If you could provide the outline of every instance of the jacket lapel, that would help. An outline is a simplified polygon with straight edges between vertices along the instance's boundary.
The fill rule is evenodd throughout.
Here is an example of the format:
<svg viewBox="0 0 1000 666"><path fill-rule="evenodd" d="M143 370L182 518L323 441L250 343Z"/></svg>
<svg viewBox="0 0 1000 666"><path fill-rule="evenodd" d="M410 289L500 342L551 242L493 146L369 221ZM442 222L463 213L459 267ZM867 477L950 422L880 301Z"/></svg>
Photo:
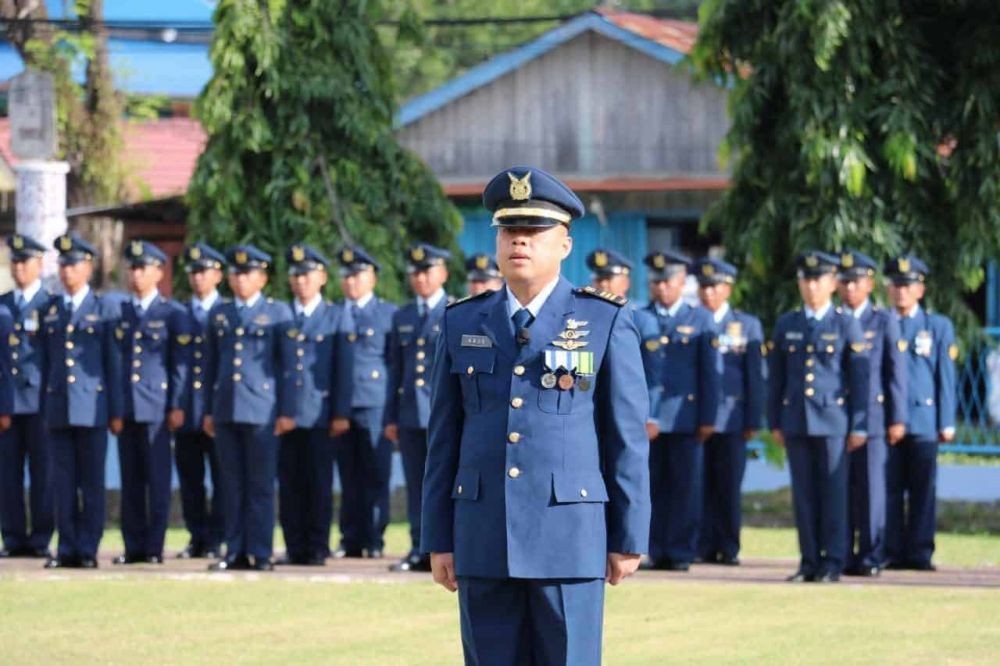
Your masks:
<svg viewBox="0 0 1000 666"><path fill-rule="evenodd" d="M566 315L573 312L575 303L570 283L560 276L558 284L544 304L530 328L530 339L528 345L521 351L520 359L526 359L541 352L555 340L563 329Z"/></svg>
<svg viewBox="0 0 1000 666"><path fill-rule="evenodd" d="M482 320L480 327L483 333L493 341L494 345L505 355L513 360L517 355L517 350L512 330L512 325L507 314L507 302L506 289L496 292L486 300L480 313Z"/></svg>

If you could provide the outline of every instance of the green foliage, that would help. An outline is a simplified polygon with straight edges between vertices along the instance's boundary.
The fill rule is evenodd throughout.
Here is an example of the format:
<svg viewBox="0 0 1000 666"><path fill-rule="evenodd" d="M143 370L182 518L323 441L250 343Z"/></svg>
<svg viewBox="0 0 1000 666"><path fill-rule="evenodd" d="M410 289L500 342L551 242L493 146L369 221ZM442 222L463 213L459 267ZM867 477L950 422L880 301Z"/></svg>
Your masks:
<svg viewBox="0 0 1000 666"><path fill-rule="evenodd" d="M709 0L700 6L700 37L691 59L702 77L731 84L730 114L733 123L721 154L732 169L733 185L704 222L722 232L732 258L743 264L748 286L742 293L746 306L771 321L797 301L791 265L797 252L814 247L836 251L852 246L880 259L909 249L928 261L933 271L928 297L933 306L955 318L960 332L977 326L961 295L983 282L982 264L1000 251L1000 38L1000 4L987 0Z"/></svg>
<svg viewBox="0 0 1000 666"><path fill-rule="evenodd" d="M223 248L239 241L251 241L274 256L276 275L285 274L284 249L293 241L306 241L332 255L344 242L357 242L372 252L383 266L378 290L391 298L403 297L403 252L407 245L418 240L452 248L461 221L429 170L415 156L398 146L391 132L395 105L391 61L374 28L382 15L382 2L355 0L333 3L322 0L290 0L265 4L256 0L222 0L215 13L216 29L211 55L216 72L197 103L197 111L210 137L189 189L189 236ZM284 279L272 282L271 293L283 296L288 293Z"/></svg>

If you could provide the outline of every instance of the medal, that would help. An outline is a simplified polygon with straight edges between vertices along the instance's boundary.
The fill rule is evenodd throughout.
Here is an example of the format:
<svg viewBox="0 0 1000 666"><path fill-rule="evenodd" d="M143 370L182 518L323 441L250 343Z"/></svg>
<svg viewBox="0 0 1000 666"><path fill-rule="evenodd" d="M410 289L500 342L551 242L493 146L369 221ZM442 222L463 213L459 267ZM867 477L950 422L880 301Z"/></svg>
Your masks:
<svg viewBox="0 0 1000 666"><path fill-rule="evenodd" d="M558 381L558 385L561 390L568 390L572 388L574 384L574 379L572 375L568 374L564 374L559 377Z"/></svg>
<svg viewBox="0 0 1000 666"><path fill-rule="evenodd" d="M577 377L577 388L582 391L588 391L591 387L591 382L589 378L583 377Z"/></svg>
<svg viewBox="0 0 1000 666"><path fill-rule="evenodd" d="M543 374L540 381L542 386L547 389L551 389L556 385L557 381L556 377L554 373L550 372Z"/></svg>

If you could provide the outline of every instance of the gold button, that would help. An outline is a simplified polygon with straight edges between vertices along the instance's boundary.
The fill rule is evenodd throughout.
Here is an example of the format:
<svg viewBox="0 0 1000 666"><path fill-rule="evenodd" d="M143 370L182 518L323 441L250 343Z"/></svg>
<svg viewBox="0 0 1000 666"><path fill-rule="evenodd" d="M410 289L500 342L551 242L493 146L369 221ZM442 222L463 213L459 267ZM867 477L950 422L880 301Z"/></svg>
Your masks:
<svg viewBox="0 0 1000 666"><path fill-rule="evenodd" d="M74 343L71 341L67 341L65 344L65 348L68 349L73 349L74 347Z"/></svg>
<svg viewBox="0 0 1000 666"><path fill-rule="evenodd" d="M68 367L72 367L76 364L75 363L74 359L68 358L70 359L66 359L66 366Z"/></svg>
<svg viewBox="0 0 1000 666"><path fill-rule="evenodd" d="M372 379L377 379L381 376L378 370L373 370L371 374Z"/></svg>
<svg viewBox="0 0 1000 666"><path fill-rule="evenodd" d="M242 378L241 374L239 373L234 373L232 376L233 381L236 382L240 382Z"/></svg>
<svg viewBox="0 0 1000 666"><path fill-rule="evenodd" d="M421 347L424 346L426 342L424 338L421 337L416 340L416 344Z"/></svg>
<svg viewBox="0 0 1000 666"><path fill-rule="evenodd" d="M134 334L134 339L138 340L142 338L142 335L140 331L136 331Z"/></svg>
<svg viewBox="0 0 1000 666"><path fill-rule="evenodd" d="M925 401L926 405L930 406L933 405L933 399L931 398L927 398Z"/></svg>
<svg viewBox="0 0 1000 666"><path fill-rule="evenodd" d="M811 359L807 359L805 363L806 367L813 367L815 362L814 359L810 358Z"/></svg>
<svg viewBox="0 0 1000 666"><path fill-rule="evenodd" d="M71 334L74 332L75 328L72 324L66 326L66 333Z"/></svg>
<svg viewBox="0 0 1000 666"><path fill-rule="evenodd" d="M12 368L11 370L11 374L13 375L17 375L19 371L18 370L17 368Z"/></svg>
<svg viewBox="0 0 1000 666"><path fill-rule="evenodd" d="M520 442L519 441L521 437L520 433L516 432L513 432L509 433L508 438L509 442L514 443Z"/></svg>
<svg viewBox="0 0 1000 666"><path fill-rule="evenodd" d="M68 376L67 377L67 382L70 383L70 384L75 383L76 379L75 376L71 375L70 375Z"/></svg>
<svg viewBox="0 0 1000 666"><path fill-rule="evenodd" d="M161 385L161 389L163 390L167 390L168 386L167 382L162 382Z"/></svg>
<svg viewBox="0 0 1000 666"><path fill-rule="evenodd" d="M139 374L133 374L131 377L131 381L134 383L139 382L141 378Z"/></svg>
<svg viewBox="0 0 1000 666"><path fill-rule="evenodd" d="M789 353L795 353L796 351L796 346L792 345L788 348Z"/></svg>
<svg viewBox="0 0 1000 666"><path fill-rule="evenodd" d="M12 352L11 355L12 360L17 360L19 357L17 352Z"/></svg>
<svg viewBox="0 0 1000 666"><path fill-rule="evenodd" d="M837 399L837 405L843 405L844 403L844 398L841 397Z"/></svg>
<svg viewBox="0 0 1000 666"><path fill-rule="evenodd" d="M834 347L831 345L826 348L827 353L834 353Z"/></svg>
<svg viewBox="0 0 1000 666"><path fill-rule="evenodd" d="M296 356L299 357L303 357L305 352L304 351L304 350L300 348L296 350Z"/></svg>
<svg viewBox="0 0 1000 666"><path fill-rule="evenodd" d="M347 337L348 341L351 343L355 342L358 336L354 333L350 333Z"/></svg>
<svg viewBox="0 0 1000 666"><path fill-rule="evenodd" d="M142 367L141 366L141 360L136 359L136 360L133 361L133 367L138 368Z"/></svg>
<svg viewBox="0 0 1000 666"><path fill-rule="evenodd" d="M457 494L462 494L463 492L463 488L460 484L457 488Z"/></svg>
<svg viewBox="0 0 1000 666"><path fill-rule="evenodd" d="M262 388L266 391L270 389L270 387L269 383L266 383L266 382L262 384Z"/></svg>
<svg viewBox="0 0 1000 666"><path fill-rule="evenodd" d="M416 387L420 388L424 386L425 384L425 380L421 379L417 379L415 382Z"/></svg>
<svg viewBox="0 0 1000 666"><path fill-rule="evenodd" d="M584 498L586 498L588 495L588 491L585 489L581 489L580 492L580 496Z"/></svg>
<svg viewBox="0 0 1000 666"><path fill-rule="evenodd" d="M194 341L196 343L201 343L202 341L202 337L200 336L195 336Z"/></svg>
<svg viewBox="0 0 1000 666"><path fill-rule="evenodd" d="M425 372L426 369L424 365L418 365L414 368L417 373L421 373ZM470 366L469 370L472 370L472 367ZM468 373L471 374L471 372Z"/></svg>
<svg viewBox="0 0 1000 666"><path fill-rule="evenodd" d="M202 388L202 383L199 381L194 381L193 386L193 388L197 390Z"/></svg>
<svg viewBox="0 0 1000 666"><path fill-rule="evenodd" d="M466 371L468 375L470 375L474 374L475 370L474 366L468 366L467 371Z"/></svg>
<svg viewBox="0 0 1000 666"><path fill-rule="evenodd" d="M668 336L661 336L660 341L661 345L668 345L670 340Z"/></svg>
<svg viewBox="0 0 1000 666"><path fill-rule="evenodd" d="M243 362L241 358L237 357L238 358L234 358L233 363L234 366L239 367L241 366Z"/></svg>
<svg viewBox="0 0 1000 666"><path fill-rule="evenodd" d="M236 344L235 342L234 349L237 351L242 351L244 347L242 343L241 342L237 342Z"/></svg>
<svg viewBox="0 0 1000 666"><path fill-rule="evenodd" d="M193 370L194 374L201 374L201 370L202 371L200 366L194 366Z"/></svg>
<svg viewBox="0 0 1000 666"><path fill-rule="evenodd" d="M805 389L805 395L809 397L813 396L815 394L815 390L811 387Z"/></svg>
<svg viewBox="0 0 1000 666"><path fill-rule="evenodd" d="M695 401L695 395L693 394L688 394L687 396L687 400L692 402Z"/></svg>
<svg viewBox="0 0 1000 666"><path fill-rule="evenodd" d="M805 376L805 381L810 382L814 381L815 378L813 373L807 373Z"/></svg>
<svg viewBox="0 0 1000 666"><path fill-rule="evenodd" d="M880 394L878 395L877 396L877 402L879 403L883 403L884 401L884 395Z"/></svg>
<svg viewBox="0 0 1000 666"><path fill-rule="evenodd" d="M416 359L418 360L422 360L424 359L426 355L424 351L418 351L416 355Z"/></svg>
<svg viewBox="0 0 1000 666"><path fill-rule="evenodd" d="M202 357L202 353L200 351L196 351L194 354L194 358L197 359L203 358Z"/></svg>
<svg viewBox="0 0 1000 666"><path fill-rule="evenodd" d="M524 402L521 397L516 397L511 400L511 406L515 409L521 408Z"/></svg>
<svg viewBox="0 0 1000 666"><path fill-rule="evenodd" d="M525 368L521 365L516 365L513 369L514 374L518 376L522 376L525 372Z"/></svg>
<svg viewBox="0 0 1000 666"><path fill-rule="evenodd" d="M136 354L140 354L142 351L142 347L138 345L137 345L133 348L133 352Z"/></svg>
<svg viewBox="0 0 1000 666"><path fill-rule="evenodd" d="M815 350L814 349L813 345L807 345L806 347L806 351L807 353L811 353Z"/></svg>
<svg viewBox="0 0 1000 666"><path fill-rule="evenodd" d="M241 327L239 327L235 329L235 335L240 336L244 335L245 330Z"/></svg>
<svg viewBox="0 0 1000 666"><path fill-rule="evenodd" d="M521 471L516 467L511 467L508 472L508 476L513 479L520 477Z"/></svg>

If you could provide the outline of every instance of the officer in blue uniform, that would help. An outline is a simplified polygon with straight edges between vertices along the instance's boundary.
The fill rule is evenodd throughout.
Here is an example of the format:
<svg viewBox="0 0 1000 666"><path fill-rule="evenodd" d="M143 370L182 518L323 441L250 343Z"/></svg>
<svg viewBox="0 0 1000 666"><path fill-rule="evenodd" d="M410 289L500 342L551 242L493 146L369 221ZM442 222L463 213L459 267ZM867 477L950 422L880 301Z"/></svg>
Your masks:
<svg viewBox="0 0 1000 666"><path fill-rule="evenodd" d="M841 254L838 291L843 309L854 316L861 325L869 360L868 438L866 445L849 452L849 504L848 557L845 574L868 577L877 576L885 556L886 477L887 445L896 446L905 434L907 390L905 357L902 347L898 322L892 312L872 303L870 299L878 266L872 258L858 251L847 251Z"/></svg>
<svg viewBox="0 0 1000 666"><path fill-rule="evenodd" d="M427 429L431 391L430 378L433 371L434 354L442 318L449 300L443 287L448 278L446 263L451 255L446 250L422 243L409 248L407 262L408 281L416 299L394 313L389 346L389 380L387 390L385 421L385 436L399 447L406 483L408 521L410 526L411 548L407 556L389 568L393 571L430 571L429 557L420 549L420 524L422 484L427 452Z"/></svg>
<svg viewBox="0 0 1000 666"><path fill-rule="evenodd" d="M698 536L701 519L704 442L714 433L721 392L721 363L712 316L706 309L687 305L681 298L691 260L683 255L669 251L654 251L643 260L649 269L651 303L645 308L648 318L656 320L658 328L653 337L643 334L651 410L647 430L651 441L650 458L652 497L652 520L650 532L650 558L645 568L686 571L697 556Z"/></svg>
<svg viewBox="0 0 1000 666"><path fill-rule="evenodd" d="M704 459L704 505L699 541L699 552L702 562L729 565L739 565L741 517L741 487L746 465L746 443L754 437L761 426L765 394L763 365L764 341L761 323L758 318L730 307L729 300L738 272L735 266L720 259L702 258L695 263L694 270L699 286L699 297L703 305L711 314L716 327L718 349L722 358L721 399L715 425L715 433L705 442Z"/></svg>
<svg viewBox="0 0 1000 666"><path fill-rule="evenodd" d="M294 417L296 428L281 437L279 460L279 514L287 552L277 563L322 566L330 553L329 544L333 510L333 480L334 446L331 434L332 420L332 397L336 390L338 333L344 312L340 306L324 301L322 292L327 283L329 259L316 249L304 243L295 243L286 252L293 302L294 322L283 341L287 348L285 355L291 363L284 371L294 379L297 395Z"/></svg>
<svg viewBox="0 0 1000 666"><path fill-rule="evenodd" d="M955 360L958 354L952 322L944 316L927 312L920 304L926 290L926 279L930 272L926 264L913 255L903 255L888 262L885 271L891 282L889 293L901 330L901 348L905 353L909 388L904 439L889 447L887 473L886 558L888 568L934 571L932 559L935 545L937 445L955 440L956 381Z"/></svg>
<svg viewBox="0 0 1000 666"><path fill-rule="evenodd" d="M460 300L446 310L434 369L423 505L421 548L431 553L434 581L458 593L466 664L564 663L587 666L601 663L604 581L616 584L636 569L649 537L648 443L643 427L649 404L634 388L644 382L638 333L623 298L588 287L576 289L560 275L560 265L572 249L569 222L583 214L583 204L568 187L539 168L515 167L498 175L487 186L483 198L497 228L497 254L508 288Z"/></svg>
<svg viewBox="0 0 1000 666"><path fill-rule="evenodd" d="M191 336L187 380L181 388L181 406L185 414L184 424L175 434L175 460L179 482L183 517L191 539L177 558L216 558L220 552L224 528L221 472L215 442L202 428L205 412L206 378L206 357L209 341L207 333L211 311L220 300L218 289L225 261L225 256L204 242L186 246L184 268L192 294L191 300L184 305L185 327ZM211 498L206 487L206 466L211 477Z"/></svg>
<svg viewBox="0 0 1000 666"><path fill-rule="evenodd" d="M492 255L484 253L477 253L472 255L466 260L465 267L467 274L467 295L474 296L488 290L495 291L503 288L503 279L495 259Z"/></svg>
<svg viewBox="0 0 1000 666"><path fill-rule="evenodd" d="M103 534L105 515L105 468L108 429L117 436L122 433L123 397L121 361L115 333L119 313L91 291L88 283L93 271L94 248L74 234L57 237L55 246L59 253L59 278L65 294L51 297L44 308L38 335L38 346L42 383L42 415L48 429L52 457L55 510L59 538L57 555L46 563L47 568L79 567L96 569L98 548Z"/></svg>
<svg viewBox="0 0 1000 666"><path fill-rule="evenodd" d="M1 361L9 364L3 376L11 391L13 401L11 426L0 435L0 528L4 539L0 557L50 557L49 546L54 528L54 517L49 442L39 410L41 381L37 343L43 307L51 296L41 285L42 257L47 247L31 238L17 233L7 239L11 260L11 272L15 285L13 290L0 296L0 305L5 306L11 315L13 330L0 333L0 337L9 350ZM24 471L26 461L30 477L30 528L24 500L25 494Z"/></svg>
<svg viewBox="0 0 1000 666"><path fill-rule="evenodd" d="M222 469L225 527L226 557L209 566L214 571L252 568L259 571L273 571L272 559L278 437L294 429L296 389L292 375L284 373L290 364L283 341L292 320L291 308L262 294L271 256L250 244L231 247L226 255L229 266L229 284L235 298L219 303L211 313L208 336L210 340L206 360L206 413L203 426L208 435L215 437Z"/></svg>
<svg viewBox="0 0 1000 666"><path fill-rule="evenodd" d="M616 251L606 248L597 248L586 256L586 264L591 272L591 284L596 290L608 292L627 299L627 297L631 282L631 274L634 268L632 262Z"/></svg>
<svg viewBox="0 0 1000 666"><path fill-rule="evenodd" d="M121 526L125 551L113 560L114 564L152 563L161 565L171 499L171 434L184 423L185 417L181 402L192 338L181 305L160 296L157 286L162 279L166 255L152 243L133 239L125 248L124 259L129 268L129 280L132 298L121 304L121 316L115 330L122 361L122 374L117 379L124 388L124 428L117 440L121 475Z"/></svg>
<svg viewBox="0 0 1000 666"><path fill-rule="evenodd" d="M379 266L362 248L352 246L343 248L338 254L345 311L338 334L342 348L339 359L333 434L337 437L335 452L342 486L342 501L340 518L341 544L333 554L334 558L353 557L381 558L384 546L384 533L389 517L389 487L393 446L383 435L383 420L388 379L388 348L393 316L397 307L374 294Z"/></svg>
<svg viewBox="0 0 1000 666"><path fill-rule="evenodd" d="M836 288L837 256L812 250L796 257L798 287L805 307L780 315L771 340L768 418L775 440L786 449L791 475L794 512L801 554L799 570L788 579L793 582L838 582L847 555L847 452L865 444L869 382L867 347L858 320L832 305L831 298Z"/></svg>

